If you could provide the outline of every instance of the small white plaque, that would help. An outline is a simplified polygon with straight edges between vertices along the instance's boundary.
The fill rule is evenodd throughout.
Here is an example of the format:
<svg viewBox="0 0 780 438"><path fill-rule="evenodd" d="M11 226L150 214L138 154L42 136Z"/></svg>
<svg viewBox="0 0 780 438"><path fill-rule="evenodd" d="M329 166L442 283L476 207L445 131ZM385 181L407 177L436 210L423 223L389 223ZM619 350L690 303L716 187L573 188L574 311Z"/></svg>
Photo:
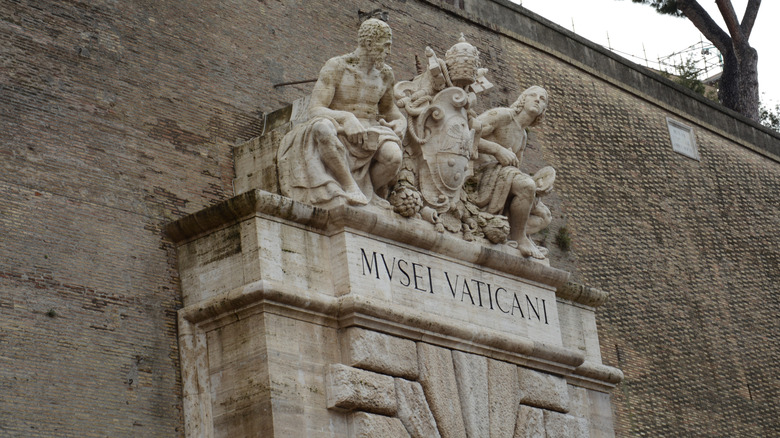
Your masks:
<svg viewBox="0 0 780 438"><path fill-rule="evenodd" d="M695 136L693 128L667 117L667 123L673 148L674 151L696 160L700 160L695 140Z"/></svg>

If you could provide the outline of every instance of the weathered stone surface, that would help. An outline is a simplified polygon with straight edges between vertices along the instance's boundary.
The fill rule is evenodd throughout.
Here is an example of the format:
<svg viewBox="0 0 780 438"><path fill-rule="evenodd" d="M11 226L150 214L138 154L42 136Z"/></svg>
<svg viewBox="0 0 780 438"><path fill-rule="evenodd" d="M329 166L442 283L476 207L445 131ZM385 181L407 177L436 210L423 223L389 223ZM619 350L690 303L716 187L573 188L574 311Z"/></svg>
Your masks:
<svg viewBox="0 0 780 438"><path fill-rule="evenodd" d="M550 224L552 217L550 211L539 199L550 192L555 178L555 170L551 167L545 167L532 176L522 172L519 168L527 142L526 128L536 125L542 121L547 108L548 92L540 87L532 86L524 91L510 108L494 108L483 113L477 119L482 127L482 138L479 143L479 157L475 164L472 189L468 191L469 199L486 213L497 214L505 212L505 207L509 204L508 215L510 229L508 237L523 255L544 260L547 251L536 246L528 235L541 231Z"/></svg>
<svg viewBox="0 0 780 438"><path fill-rule="evenodd" d="M546 434L546 438L589 438L587 420L569 415L551 411L544 411L544 422Z"/></svg>
<svg viewBox="0 0 780 438"><path fill-rule="evenodd" d="M435 225L437 231L459 233L463 230L462 221L471 215L469 209L460 209L457 215L456 206L461 201L463 184L471 173L471 160L477 156L476 131L472 129L475 113L471 106L476 103L476 97L478 77L479 51L461 35L460 40L448 50L445 59L440 59L430 47L426 47L427 68L411 81L400 81L395 86L395 95L398 105L406 109L408 130L406 139L403 169L389 199L395 211L404 216L410 217L418 214Z"/></svg>
<svg viewBox="0 0 780 438"><path fill-rule="evenodd" d="M587 418L589 406L588 405L587 390L584 388L571 385L567 385L569 397L569 410L568 414L580 418Z"/></svg>
<svg viewBox="0 0 780 438"><path fill-rule="evenodd" d="M588 429L590 438L614 438L616 434L613 424L612 409L610 401L610 394L593 390L585 390L586 400L582 402L584 406L587 406L587 411Z"/></svg>
<svg viewBox="0 0 780 438"><path fill-rule="evenodd" d="M545 438L545 432L544 417L543 410L521 405L518 410L516 424L514 431L514 438Z"/></svg>
<svg viewBox="0 0 780 438"><path fill-rule="evenodd" d="M419 379L440 432L443 438L466 438L465 428L462 416L460 403L458 395L453 362L450 350L424 343L418 343L418 356L420 368L420 374Z"/></svg>
<svg viewBox="0 0 780 438"><path fill-rule="evenodd" d="M530 370L522 367L518 367L518 377L521 391L523 392L520 403L532 406L565 413L569 411L569 398L567 385L565 379L555 376Z"/></svg>
<svg viewBox="0 0 780 438"><path fill-rule="evenodd" d="M486 438L490 436L490 424L488 388L488 365L485 357L453 350L452 355L456 379L458 383L458 390L466 433L469 438Z"/></svg>
<svg viewBox="0 0 780 438"><path fill-rule="evenodd" d="M389 26L381 20L369 19L360 24L358 48L351 53L332 58L326 62L313 89L308 111L310 119L294 128L282 140L277 157L279 181L282 194L298 201L314 205L334 205L333 201L344 201L354 205L365 205L370 202L390 206L378 192L384 193L400 169L402 157L401 143L406 127L406 120L393 101L392 88L394 81L392 70L384 62L389 52L392 39Z"/></svg>
<svg viewBox="0 0 780 438"><path fill-rule="evenodd" d="M601 360L596 323L595 313L592 308L588 308L566 301L562 300L557 303L559 322L562 328L561 332L563 344L567 348L584 353L586 360L600 364Z"/></svg>
<svg viewBox="0 0 780 438"><path fill-rule="evenodd" d="M362 412L351 413L350 424L350 438L409 438L409 435L399 419Z"/></svg>
<svg viewBox="0 0 780 438"><path fill-rule="evenodd" d="M396 378L395 383L398 409L397 416L401 421L412 438L441 438L436 426L436 422L426 400L422 387L418 382L411 382L404 379Z"/></svg>
<svg viewBox="0 0 780 438"><path fill-rule="evenodd" d="M344 360L347 365L397 377L401 377L411 380L416 380L419 373L418 369L417 350L416 344L412 341L360 328L351 328L346 330L342 339L342 353Z"/></svg>
<svg viewBox="0 0 780 438"><path fill-rule="evenodd" d="M326 381L328 408L340 408L350 410L360 410L387 415L395 415L397 409L395 393L395 385L392 377L350 367L340 364L334 364L329 367L327 372Z"/></svg>
<svg viewBox="0 0 780 438"><path fill-rule="evenodd" d="M488 359L488 377L490 432L490 438L511 438L514 433L518 407L521 394L518 381L517 366L510 363Z"/></svg>
<svg viewBox="0 0 780 438"><path fill-rule="evenodd" d="M410 248L376 239L357 233L345 233L330 239L335 253L330 274L339 287L337 294L348 293L385 300L394 305L470 323L552 346L562 346L554 291L528 281L519 276L506 275L485 271L480 264L451 263L422 247ZM420 244L430 233L420 228L404 227L402 223L366 215L366 220L373 220L384 229L394 230L389 237L411 245ZM453 257L460 257L466 254L458 248ZM357 216L368 210L353 208ZM519 259L526 263L543 267L537 263L530 263L525 259Z"/></svg>

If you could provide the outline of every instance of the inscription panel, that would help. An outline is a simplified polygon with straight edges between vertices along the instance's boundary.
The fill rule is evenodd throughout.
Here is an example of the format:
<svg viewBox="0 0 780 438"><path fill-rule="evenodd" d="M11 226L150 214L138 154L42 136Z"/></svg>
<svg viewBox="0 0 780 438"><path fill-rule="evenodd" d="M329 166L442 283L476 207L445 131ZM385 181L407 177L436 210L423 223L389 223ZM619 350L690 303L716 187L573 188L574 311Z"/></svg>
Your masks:
<svg viewBox="0 0 780 438"><path fill-rule="evenodd" d="M700 160L698 150L696 145L694 132L692 127L686 125L667 117L667 123L671 141L674 151L696 160Z"/></svg>
<svg viewBox="0 0 780 438"><path fill-rule="evenodd" d="M337 258L332 261L335 272L343 268L346 281L340 284L348 289L342 292L361 294L385 301L391 306L398 306L431 313L439 316L467 322L552 345L562 344L554 290L531 282L483 269L478 266L426 253L406 247L347 232L342 239L336 239L337 244L346 246L338 250L346 253L346 267L339 266L343 261Z"/></svg>

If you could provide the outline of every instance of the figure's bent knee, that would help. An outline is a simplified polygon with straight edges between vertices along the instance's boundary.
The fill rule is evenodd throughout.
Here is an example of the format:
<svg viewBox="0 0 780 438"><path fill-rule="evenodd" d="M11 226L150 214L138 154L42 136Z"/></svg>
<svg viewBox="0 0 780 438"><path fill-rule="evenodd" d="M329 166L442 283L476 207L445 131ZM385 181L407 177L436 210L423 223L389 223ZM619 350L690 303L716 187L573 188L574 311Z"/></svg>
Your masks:
<svg viewBox="0 0 780 438"><path fill-rule="evenodd" d="M317 142L326 141L333 138L337 138L337 132L336 128L332 122L328 120L320 120L315 122L312 126L312 131L314 138Z"/></svg>
<svg viewBox="0 0 780 438"><path fill-rule="evenodd" d="M536 184L530 176L526 175L517 175L513 178L512 185L512 190L515 195L518 196L520 195L535 194L536 188Z"/></svg>
<svg viewBox="0 0 780 438"><path fill-rule="evenodd" d="M396 142L387 141L381 145L376 157L376 160L389 167L399 167L401 164L403 155L400 147Z"/></svg>

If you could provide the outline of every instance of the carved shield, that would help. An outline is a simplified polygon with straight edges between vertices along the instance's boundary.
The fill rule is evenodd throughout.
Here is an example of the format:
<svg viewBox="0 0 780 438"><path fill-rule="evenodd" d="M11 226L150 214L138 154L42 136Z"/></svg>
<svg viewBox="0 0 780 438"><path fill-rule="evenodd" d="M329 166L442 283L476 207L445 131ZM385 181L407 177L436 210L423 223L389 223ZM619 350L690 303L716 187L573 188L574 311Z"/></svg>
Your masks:
<svg viewBox="0 0 780 438"><path fill-rule="evenodd" d="M426 132L426 142L421 145L422 157L425 163L420 170L420 190L426 201L439 209L446 209L460 198L460 192L465 181L472 172L471 158L474 154L474 130L469 128L467 108L469 95L461 88L452 87L439 92L433 99L430 106L418 120L422 132Z"/></svg>

